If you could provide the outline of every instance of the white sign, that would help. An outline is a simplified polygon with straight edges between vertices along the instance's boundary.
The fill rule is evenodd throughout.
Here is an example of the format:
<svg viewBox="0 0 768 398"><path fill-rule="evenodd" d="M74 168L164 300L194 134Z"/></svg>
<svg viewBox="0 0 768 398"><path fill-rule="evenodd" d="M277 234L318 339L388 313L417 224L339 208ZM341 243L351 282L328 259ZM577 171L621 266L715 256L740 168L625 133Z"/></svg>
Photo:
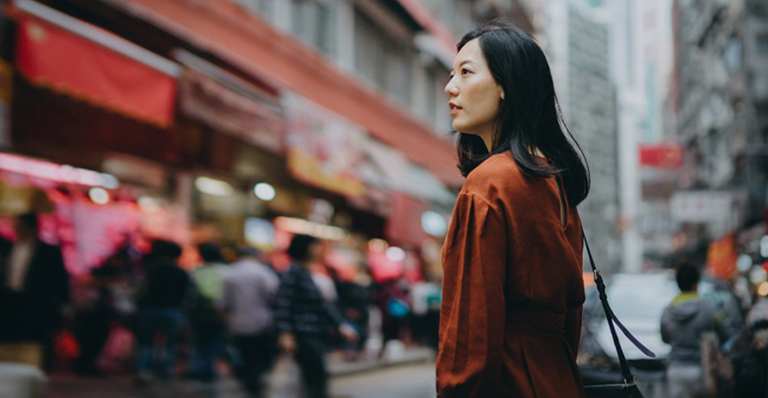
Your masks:
<svg viewBox="0 0 768 398"><path fill-rule="evenodd" d="M676 192L671 199L671 210L672 216L676 221L683 222L697 222L701 223L712 222L725 222L730 219L732 212L734 195L728 192L702 191Z"/></svg>

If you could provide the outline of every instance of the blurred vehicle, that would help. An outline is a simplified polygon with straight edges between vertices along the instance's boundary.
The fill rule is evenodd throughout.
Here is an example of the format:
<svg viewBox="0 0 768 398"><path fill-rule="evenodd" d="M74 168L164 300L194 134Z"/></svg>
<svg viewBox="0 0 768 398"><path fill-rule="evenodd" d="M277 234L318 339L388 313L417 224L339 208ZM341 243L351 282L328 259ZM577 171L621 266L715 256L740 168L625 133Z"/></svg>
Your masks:
<svg viewBox="0 0 768 398"><path fill-rule="evenodd" d="M661 340L660 327L661 315L666 307L680 292L675 280L674 272L664 271L655 273L639 274L616 274L606 284L606 291L611 308L619 319L639 341L656 354L656 358L648 358L616 328L624 354L639 379L662 379L666 368L666 363L671 347ZM585 384L621 381L621 374L616 351L610 331L595 287L590 285L587 289L587 299L584 306L581 343L578 361ZM701 296L716 303L726 317L722 320L730 329L729 340L733 340L739 334L743 319L738 303L726 283L705 277L700 281L698 291ZM722 345L727 348L730 341L725 341Z"/></svg>

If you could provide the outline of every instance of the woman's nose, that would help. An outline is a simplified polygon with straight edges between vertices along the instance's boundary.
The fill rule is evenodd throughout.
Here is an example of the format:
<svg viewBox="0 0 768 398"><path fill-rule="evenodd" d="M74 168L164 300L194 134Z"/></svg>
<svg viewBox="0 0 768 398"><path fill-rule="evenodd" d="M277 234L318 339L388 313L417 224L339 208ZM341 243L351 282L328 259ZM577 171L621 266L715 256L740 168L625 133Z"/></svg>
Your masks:
<svg viewBox="0 0 768 398"><path fill-rule="evenodd" d="M458 87L450 81L449 81L447 85L445 87L445 93L452 97L458 95L459 91Z"/></svg>

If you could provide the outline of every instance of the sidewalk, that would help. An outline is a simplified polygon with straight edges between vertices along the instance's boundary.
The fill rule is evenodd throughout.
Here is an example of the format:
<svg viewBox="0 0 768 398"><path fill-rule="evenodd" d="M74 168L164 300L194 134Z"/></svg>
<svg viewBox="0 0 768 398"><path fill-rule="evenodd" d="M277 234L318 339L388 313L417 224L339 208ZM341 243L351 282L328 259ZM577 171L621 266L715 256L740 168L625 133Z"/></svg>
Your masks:
<svg viewBox="0 0 768 398"><path fill-rule="evenodd" d="M434 361L435 354L433 350L425 347L412 347L404 350L398 353L390 353L387 358L381 360L374 358L365 358L355 361L348 361L344 359L342 353L338 352L330 353L327 359L328 370L332 377L339 377L369 371L390 367L409 364L423 363L427 362Z"/></svg>
<svg viewBox="0 0 768 398"><path fill-rule="evenodd" d="M132 377L126 374L112 375L103 379L95 379L81 378L70 373L55 373L48 376L48 381L44 384L42 398L140 398L144 397L161 398L247 398L236 379L226 374L218 382L207 384L175 378L166 383L156 382L145 388L139 389L134 386ZM434 361L434 351L421 347L415 347L396 352L389 352L388 358L381 360L373 358L356 361L346 361L341 352L330 353L327 359L328 370L332 378L353 378L357 375L383 369Z"/></svg>

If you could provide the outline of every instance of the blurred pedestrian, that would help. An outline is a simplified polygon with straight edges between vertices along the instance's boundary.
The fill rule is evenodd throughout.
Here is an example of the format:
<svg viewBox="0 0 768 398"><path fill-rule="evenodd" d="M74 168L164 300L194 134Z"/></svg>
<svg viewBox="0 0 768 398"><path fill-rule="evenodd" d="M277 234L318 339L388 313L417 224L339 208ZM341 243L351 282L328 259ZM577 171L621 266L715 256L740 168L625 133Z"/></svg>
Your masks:
<svg viewBox="0 0 768 398"><path fill-rule="evenodd" d="M357 272L353 281L347 281L339 279L338 283L339 301L339 308L345 318L358 334L358 339L355 341L346 341L344 346L347 360L354 360L358 359L368 337L368 326L370 318L369 307L372 303L371 284L371 278L367 273L365 268L360 268Z"/></svg>
<svg viewBox="0 0 768 398"><path fill-rule="evenodd" d="M550 70L544 53L528 34L502 22L493 22L470 32L462 38L445 91L449 96L453 128L459 133L458 146L459 167L466 179L457 200L443 251L444 282L440 324L440 344L436 367L438 395L442 397L583 397L585 393L576 361L580 337L582 307L585 297L582 275L582 229L576 206L584 200L589 190L589 173L576 144L560 116Z"/></svg>
<svg viewBox="0 0 768 398"><path fill-rule="evenodd" d="M279 344L283 351L290 355L295 355L296 362L300 365L303 380L310 398L328 398L327 384L328 376L325 364L325 352L327 340L326 331L329 324L334 326L342 336L349 340L356 340L358 336L353 327L344 321L337 309L324 300L309 271L310 265L320 259L320 240L306 235L297 235L293 237L287 252L292 261L288 269L282 276L275 306L275 313L279 334Z"/></svg>
<svg viewBox="0 0 768 398"><path fill-rule="evenodd" d="M676 280L681 292L669 305L663 312L661 320L661 336L663 341L672 347L668 358L667 377L669 392L668 398L689 398L696 397L704 392L704 376L702 364L702 336L708 332L716 332L719 338L723 339L728 334L721 325L723 314L718 314L714 303L699 296L697 292L700 275L699 269L691 263L683 262L676 269Z"/></svg>
<svg viewBox="0 0 768 398"><path fill-rule="evenodd" d="M223 315L218 308L218 304L222 296L222 288L226 266L219 246L214 243L206 242L196 246L203 261L201 265L192 272L197 291L189 312L189 321L191 329L193 346L192 358L187 376L203 381L213 381L217 376L215 365L224 343L226 332Z"/></svg>
<svg viewBox="0 0 768 398"><path fill-rule="evenodd" d="M262 377L271 368L276 352L276 334L272 306L279 284L279 279L273 270L259 261L260 251L251 247L238 249L239 259L229 267L224 277L220 305L226 315L229 332L240 354L243 364L237 373L247 391L255 397L261 397L264 390Z"/></svg>
<svg viewBox="0 0 768 398"><path fill-rule="evenodd" d="M139 348L138 369L136 381L137 385L144 385L151 379L155 349L157 335L162 335L164 342L159 348L162 355L158 360L156 376L164 380L170 377L175 362L175 346L183 319L183 310L192 287L192 282L187 272L180 268L177 262L182 253L181 247L176 243L165 240L154 240L147 256L146 271L146 280L140 290L137 302L138 310L138 331L137 336Z"/></svg>
<svg viewBox="0 0 768 398"><path fill-rule="evenodd" d="M39 238L38 216L33 213L26 213L15 218L14 225L17 240L11 241L0 238L0 342L35 342L41 346L43 354L43 367L49 370L53 362L54 345L54 332L62 326L63 312L69 303L70 295L70 278L64 266L62 254L59 247L45 243Z"/></svg>
<svg viewBox="0 0 768 398"><path fill-rule="evenodd" d="M90 290L94 297L77 310L75 322L74 334L80 348L80 354L74 365L74 370L78 375L88 377L103 377L103 373L97 366L96 361L108 340L111 329L111 324L119 314L117 306L119 292L115 291L114 287L127 277L130 270L129 248L126 246L121 248L107 259L102 265L91 270L87 278L79 282L84 288Z"/></svg>
<svg viewBox="0 0 768 398"><path fill-rule="evenodd" d="M386 281L380 286L375 298L376 304L382 314L381 323L382 340L381 347L378 354L379 359L385 358L386 349L389 342L401 339L401 334L406 321L411 314L411 304L408 295L401 286L402 280L398 279L391 279Z"/></svg>
<svg viewBox="0 0 768 398"><path fill-rule="evenodd" d="M415 342L437 348L436 344L438 335L434 322L436 318L435 309L439 310L440 287L434 283L426 281L418 281L411 284L410 301L412 304L412 314L411 319L412 323L411 327Z"/></svg>

